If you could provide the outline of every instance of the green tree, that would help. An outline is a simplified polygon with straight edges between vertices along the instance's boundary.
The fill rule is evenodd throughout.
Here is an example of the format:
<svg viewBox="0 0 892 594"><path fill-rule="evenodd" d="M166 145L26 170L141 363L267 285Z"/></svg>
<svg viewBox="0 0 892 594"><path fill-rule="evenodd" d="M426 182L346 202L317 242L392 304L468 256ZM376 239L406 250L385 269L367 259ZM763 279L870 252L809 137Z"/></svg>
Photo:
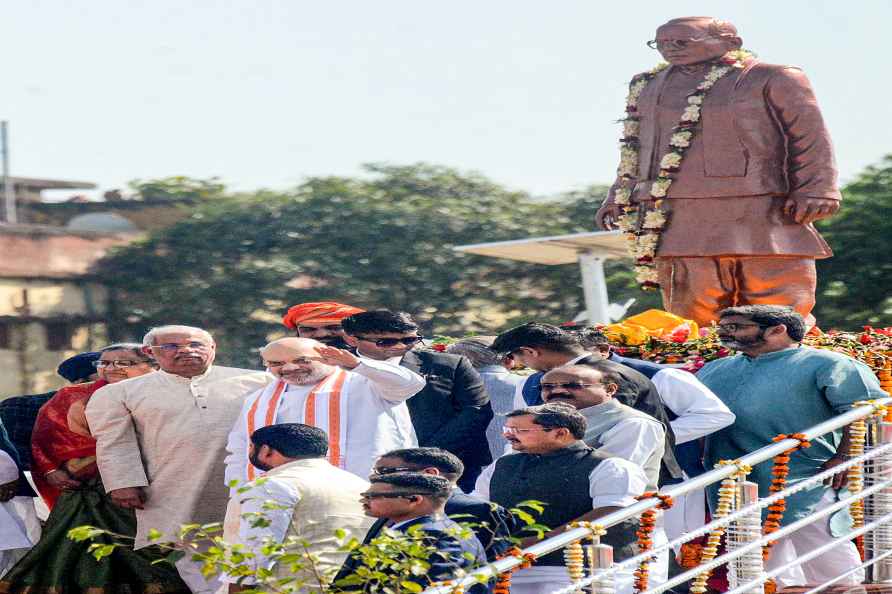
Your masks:
<svg viewBox="0 0 892 594"><path fill-rule="evenodd" d="M127 184L134 193L133 199L139 200L172 201L198 201L219 198L224 194L225 186L216 178L205 180L197 179L184 176L173 176L169 177L151 180L135 180Z"/></svg>
<svg viewBox="0 0 892 594"><path fill-rule="evenodd" d="M892 155L888 155L878 165L869 167L852 182L844 187L840 212L832 218L818 224L818 228L833 248L835 257L818 261L819 286L815 314L821 326L827 328L856 329L865 324L880 326L892 326L892 215Z"/></svg>
<svg viewBox="0 0 892 594"><path fill-rule="evenodd" d="M291 192L263 191L248 195L219 197L199 204L188 219L114 253L101 264L100 273L115 293L111 332L117 337L137 336L149 326L164 323L197 324L214 332L220 344L221 362L256 365L254 350L282 328L279 321L284 310L293 303L318 300L336 300L365 307L384 307L412 312L426 325L425 331L441 333L488 332L534 318L561 322L582 310L579 274L575 266L543 266L456 253L454 245L592 230L592 214L605 189L596 187L546 203L532 201L526 193L509 191L480 176L429 165L368 165L362 178L330 177L311 178ZM627 275L611 273L628 285Z"/></svg>

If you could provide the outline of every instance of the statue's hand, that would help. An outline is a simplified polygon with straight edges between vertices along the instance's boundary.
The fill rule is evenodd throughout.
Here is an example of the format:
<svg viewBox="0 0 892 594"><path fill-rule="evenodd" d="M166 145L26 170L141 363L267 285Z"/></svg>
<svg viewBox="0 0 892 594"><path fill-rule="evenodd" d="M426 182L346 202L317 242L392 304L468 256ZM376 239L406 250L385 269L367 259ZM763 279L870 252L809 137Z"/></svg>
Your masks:
<svg viewBox="0 0 892 594"><path fill-rule="evenodd" d="M834 199L804 197L799 198L788 198L784 206L784 214L799 224L808 224L831 216L839 210L839 201Z"/></svg>
<svg viewBox="0 0 892 594"><path fill-rule="evenodd" d="M595 216L595 224L602 229L609 230L614 230L618 228L617 221L622 212L621 207L615 204L609 203L611 204L605 203L600 207Z"/></svg>

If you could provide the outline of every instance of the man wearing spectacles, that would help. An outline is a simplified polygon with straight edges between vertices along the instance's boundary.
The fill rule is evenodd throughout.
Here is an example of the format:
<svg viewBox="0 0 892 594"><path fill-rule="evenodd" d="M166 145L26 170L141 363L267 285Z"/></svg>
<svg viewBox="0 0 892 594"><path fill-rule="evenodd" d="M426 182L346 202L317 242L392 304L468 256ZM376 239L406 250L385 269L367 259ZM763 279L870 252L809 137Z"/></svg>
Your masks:
<svg viewBox="0 0 892 594"><path fill-rule="evenodd" d="M646 489L647 480L642 469L631 462L591 447L582 440L587 434L587 418L569 404L555 402L516 410L507 415L504 431L514 453L505 454L485 469L478 479L473 495L510 509L525 501L535 500L544 503L544 509L535 521L550 528L544 538L562 534L570 522L591 521L634 503ZM562 550L539 557L533 567L516 572L512 578L512 594L546 594L569 585ZM635 555L637 521L631 520L609 528L600 541L614 547L615 560L620 561ZM632 579L631 570L617 572L617 592L631 593ZM525 526L517 524L512 535L521 538L521 547L530 546L540 539L522 530ZM659 561L651 566L651 584L656 585L665 573ZM593 377L581 383L597 383Z"/></svg>
<svg viewBox="0 0 892 594"><path fill-rule="evenodd" d="M665 309L708 327L723 307L767 302L789 305L807 317L814 306L816 281L815 260L833 255L812 224L836 214L841 196L831 139L808 79L799 68L763 63L750 56L708 90L678 170L669 171L672 181L661 208L668 222L660 232L656 258L656 270ZM596 217L599 227L616 230L622 210L615 200L618 187L631 189L631 203L644 211L653 210L652 186L660 175L662 161L690 100L708 73L728 52L742 48L742 40L733 24L708 17L685 17L671 20L658 28L650 45L671 65L654 76L640 93L631 124L637 131L637 170L627 178L618 177Z"/></svg>
<svg viewBox="0 0 892 594"><path fill-rule="evenodd" d="M407 313L377 310L356 314L343 320L342 325L347 335L346 341L357 348L358 356L402 366L425 377L426 386L407 403L420 446L441 448L458 456L466 468L458 484L466 493L470 491L483 466L493 461L485 432L494 414L481 377L466 357L417 348L422 342L418 326Z"/></svg>
<svg viewBox="0 0 892 594"><path fill-rule="evenodd" d="M268 425L297 422L315 426L325 431L329 437L329 459L332 464L363 478L367 477L376 459L388 450L416 446L417 441L406 404L424 387L424 379L409 369L369 359L360 359L348 351L331 347L307 338L287 337L271 342L260 350L264 365L278 380L249 395L245 400L237 422L233 425L227 443L226 484L255 478L261 471L250 465L248 455L249 437L257 428Z"/></svg>
<svg viewBox="0 0 892 594"><path fill-rule="evenodd" d="M143 349L160 367L159 371L102 387L90 400L86 409L87 420L97 443L97 462L104 485L112 500L121 507L136 510L137 532L134 546L138 549L160 542L177 541L180 525L219 522L224 519L229 493L224 483L226 439L247 395L268 383L271 376L261 372L215 365L216 346L212 336L202 328L175 325L153 328L144 336ZM175 563L181 576L193 592L213 592L220 586L216 578L207 579L201 574L201 562L195 562L187 555ZM162 531L163 539L150 542L148 536L151 529Z"/></svg>
<svg viewBox="0 0 892 594"><path fill-rule="evenodd" d="M862 363L836 352L801 345L806 330L803 317L789 307L774 305L753 305L725 309L721 313L717 328L723 346L739 350L738 354L707 363L697 375L736 415L736 423L707 437L704 460L707 469L724 459L734 459L770 443L778 433L790 433L819 424L847 411L857 402L887 397L875 375ZM842 430L810 440L811 446L790 454L788 484L794 484L848 460L849 426ZM846 542L805 563L786 570L776 577L780 588L825 582L856 568L862 562L852 542ZM776 542L766 566L770 570L789 563L833 539L827 520L811 524ZM832 482L803 490L787 497L782 522L783 526L804 518L836 502L836 491L845 486L847 476L844 472L834 476ZM768 497L773 478L770 463L755 465L747 479L759 484L760 497ZM844 579L843 584L854 585L863 581L863 571L857 570ZM716 490L711 488L708 493L713 510L717 500Z"/></svg>
<svg viewBox="0 0 892 594"><path fill-rule="evenodd" d="M360 496L366 515L384 520L387 526L381 530L388 536L414 540L432 549L427 560L429 567L423 575L415 575L405 568L399 578L427 589L436 581L453 580L459 570L468 571L486 563L483 547L474 535L464 534L460 525L446 516L444 508L453 486L449 480L441 476L414 472L398 472L389 474L372 475L370 488ZM335 580L335 584L356 573L362 561L356 554L351 554ZM383 582L371 583L361 580L366 587L346 587L349 581L344 583L344 591L382 591ZM388 584L397 581L392 568L378 567L372 569L388 574ZM483 594L488 591L484 584L474 584L467 591L476 594ZM374 546L379 537L369 539L365 544Z"/></svg>

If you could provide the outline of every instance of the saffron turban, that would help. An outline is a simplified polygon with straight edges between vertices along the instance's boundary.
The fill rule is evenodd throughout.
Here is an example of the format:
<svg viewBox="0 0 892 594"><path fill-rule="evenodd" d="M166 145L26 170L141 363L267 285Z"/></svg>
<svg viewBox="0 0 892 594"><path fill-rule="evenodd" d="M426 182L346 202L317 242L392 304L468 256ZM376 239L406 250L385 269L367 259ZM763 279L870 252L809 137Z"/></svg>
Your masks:
<svg viewBox="0 0 892 594"><path fill-rule="evenodd" d="M329 324L333 325L339 323L343 318L366 311L363 309L335 302L310 302L292 306L285 315L282 321L287 328L296 329L298 325L303 324L325 325Z"/></svg>

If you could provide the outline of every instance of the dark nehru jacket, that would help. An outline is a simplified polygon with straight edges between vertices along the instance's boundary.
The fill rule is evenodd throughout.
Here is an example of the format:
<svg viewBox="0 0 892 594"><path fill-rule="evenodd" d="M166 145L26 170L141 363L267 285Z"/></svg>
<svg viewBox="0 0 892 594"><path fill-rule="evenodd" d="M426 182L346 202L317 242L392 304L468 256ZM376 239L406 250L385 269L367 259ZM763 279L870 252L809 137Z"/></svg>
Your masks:
<svg viewBox="0 0 892 594"><path fill-rule="evenodd" d="M489 486L490 499L508 510L523 501L534 500L545 503L543 513L537 518L537 522L554 529L593 510L589 477L593 470L608 457L579 442L557 451L541 455L517 453L498 458ZM613 546L616 560L620 561L636 554L637 531L638 525L637 520L629 520L608 529L607 534L601 537L601 542ZM537 564L561 567L565 564L562 551L558 550L538 559ZM524 526L517 524L515 536L529 536L520 532Z"/></svg>

